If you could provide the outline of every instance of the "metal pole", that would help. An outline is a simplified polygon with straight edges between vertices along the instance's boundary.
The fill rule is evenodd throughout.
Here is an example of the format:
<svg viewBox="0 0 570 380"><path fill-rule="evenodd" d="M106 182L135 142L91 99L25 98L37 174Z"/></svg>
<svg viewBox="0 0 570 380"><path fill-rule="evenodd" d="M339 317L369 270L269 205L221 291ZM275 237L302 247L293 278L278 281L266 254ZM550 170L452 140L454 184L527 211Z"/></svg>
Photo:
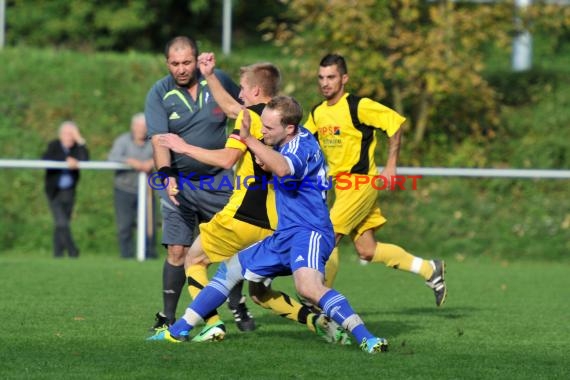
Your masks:
<svg viewBox="0 0 570 380"><path fill-rule="evenodd" d="M532 37L529 31L524 28L520 15L532 2L532 0L515 0L515 35L513 40L512 63L512 67L513 71L518 72L526 71L530 69L532 65Z"/></svg>
<svg viewBox="0 0 570 380"><path fill-rule="evenodd" d="M5 44L5 8L6 10L5 0L0 0L0 50L2 50Z"/></svg>
<svg viewBox="0 0 570 380"><path fill-rule="evenodd" d="M139 172L138 179L138 193L137 212L138 210L137 219L137 248L136 257L138 261L145 261L146 237L146 207L147 185L147 176L145 172Z"/></svg>
<svg viewBox="0 0 570 380"><path fill-rule="evenodd" d="M232 0L224 0L223 5L223 21L222 42L222 46L223 54L229 55L231 51L231 41L232 19L231 15L232 11Z"/></svg>
<svg viewBox="0 0 570 380"><path fill-rule="evenodd" d="M398 174L430 176L459 177L511 178L556 179L566 180L570 179L570 170L566 169L506 169L484 168L455 168L433 167L397 167ZM0 159L0 169L7 168L27 168L34 169L57 168L68 168L67 162L61 161L35 160L9 159ZM130 169L129 166L121 163L104 161L82 161L78 163L80 169L99 169L103 170L120 169ZM139 173L139 185L148 183L145 176L142 180ZM383 167L378 165L378 171L381 172ZM143 185L145 193L147 191L147 187Z"/></svg>

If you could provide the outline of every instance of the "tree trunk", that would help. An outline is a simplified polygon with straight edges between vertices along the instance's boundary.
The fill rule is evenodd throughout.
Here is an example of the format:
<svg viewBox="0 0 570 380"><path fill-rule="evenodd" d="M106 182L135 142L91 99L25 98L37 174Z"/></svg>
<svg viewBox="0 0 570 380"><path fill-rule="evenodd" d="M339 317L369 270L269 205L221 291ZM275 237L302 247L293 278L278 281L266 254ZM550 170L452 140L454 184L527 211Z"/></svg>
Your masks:
<svg viewBox="0 0 570 380"><path fill-rule="evenodd" d="M394 110L400 114L407 118L406 119L405 123L402 125L403 131L409 131L412 124L412 115L405 115L402 92L400 84L397 83L392 86L392 94L393 104Z"/></svg>
<svg viewBox="0 0 570 380"><path fill-rule="evenodd" d="M429 95L427 90L423 89L419 97L416 119L415 128L414 138L413 143L417 146L422 142L427 128L427 124L429 119L429 112L430 108Z"/></svg>

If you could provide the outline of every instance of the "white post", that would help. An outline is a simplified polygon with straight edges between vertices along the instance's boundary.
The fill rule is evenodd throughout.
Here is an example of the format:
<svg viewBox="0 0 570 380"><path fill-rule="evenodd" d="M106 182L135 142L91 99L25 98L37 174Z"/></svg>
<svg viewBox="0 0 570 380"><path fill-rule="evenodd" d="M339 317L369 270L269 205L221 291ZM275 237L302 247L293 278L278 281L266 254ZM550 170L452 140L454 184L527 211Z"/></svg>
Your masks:
<svg viewBox="0 0 570 380"><path fill-rule="evenodd" d="M137 229L137 244L136 257L138 261L145 261L146 239L146 208L147 186L147 176L145 172L139 172L138 177L138 202Z"/></svg>
<svg viewBox="0 0 570 380"><path fill-rule="evenodd" d="M231 51L231 42L232 20L231 14L232 10L232 0L224 0L223 5L223 19L222 42L222 46L223 54L229 55Z"/></svg>
<svg viewBox="0 0 570 380"><path fill-rule="evenodd" d="M5 4L5 0L0 0L0 50L2 50L5 44L5 10L6 8Z"/></svg>
<svg viewBox="0 0 570 380"><path fill-rule="evenodd" d="M519 16L532 2L532 0L515 0L516 13L515 20L515 35L513 40L512 55L512 67L513 71L520 72L525 71L530 69L532 65L532 37L529 31L525 29Z"/></svg>

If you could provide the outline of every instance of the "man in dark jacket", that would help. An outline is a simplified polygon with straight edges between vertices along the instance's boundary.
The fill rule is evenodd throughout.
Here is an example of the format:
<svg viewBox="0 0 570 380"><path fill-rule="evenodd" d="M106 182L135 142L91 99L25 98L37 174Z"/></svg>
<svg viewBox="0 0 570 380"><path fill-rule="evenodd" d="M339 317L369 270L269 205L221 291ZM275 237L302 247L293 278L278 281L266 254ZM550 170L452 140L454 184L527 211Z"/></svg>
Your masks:
<svg viewBox="0 0 570 380"><path fill-rule="evenodd" d="M89 153L85 145L85 141L82 137L76 124L70 121L64 121L59 128L59 138L50 142L45 153L43 154L42 160L67 161L68 169L47 169L45 180L45 189L49 204L54 220L54 257L63 257L64 251L68 252L69 257L79 257L79 251L73 239L70 227L71 218L75 199L75 191L79 178L78 162L88 160Z"/></svg>

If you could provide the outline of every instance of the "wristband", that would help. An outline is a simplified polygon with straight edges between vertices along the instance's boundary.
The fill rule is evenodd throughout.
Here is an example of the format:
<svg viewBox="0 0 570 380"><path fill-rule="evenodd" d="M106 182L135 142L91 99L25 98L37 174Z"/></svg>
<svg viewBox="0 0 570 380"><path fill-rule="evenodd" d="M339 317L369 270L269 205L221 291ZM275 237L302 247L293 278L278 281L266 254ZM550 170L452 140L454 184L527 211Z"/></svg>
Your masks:
<svg viewBox="0 0 570 380"><path fill-rule="evenodd" d="M177 178L177 171L169 166L162 166L158 171L158 172L163 174L167 176L166 177L165 179L169 177Z"/></svg>

